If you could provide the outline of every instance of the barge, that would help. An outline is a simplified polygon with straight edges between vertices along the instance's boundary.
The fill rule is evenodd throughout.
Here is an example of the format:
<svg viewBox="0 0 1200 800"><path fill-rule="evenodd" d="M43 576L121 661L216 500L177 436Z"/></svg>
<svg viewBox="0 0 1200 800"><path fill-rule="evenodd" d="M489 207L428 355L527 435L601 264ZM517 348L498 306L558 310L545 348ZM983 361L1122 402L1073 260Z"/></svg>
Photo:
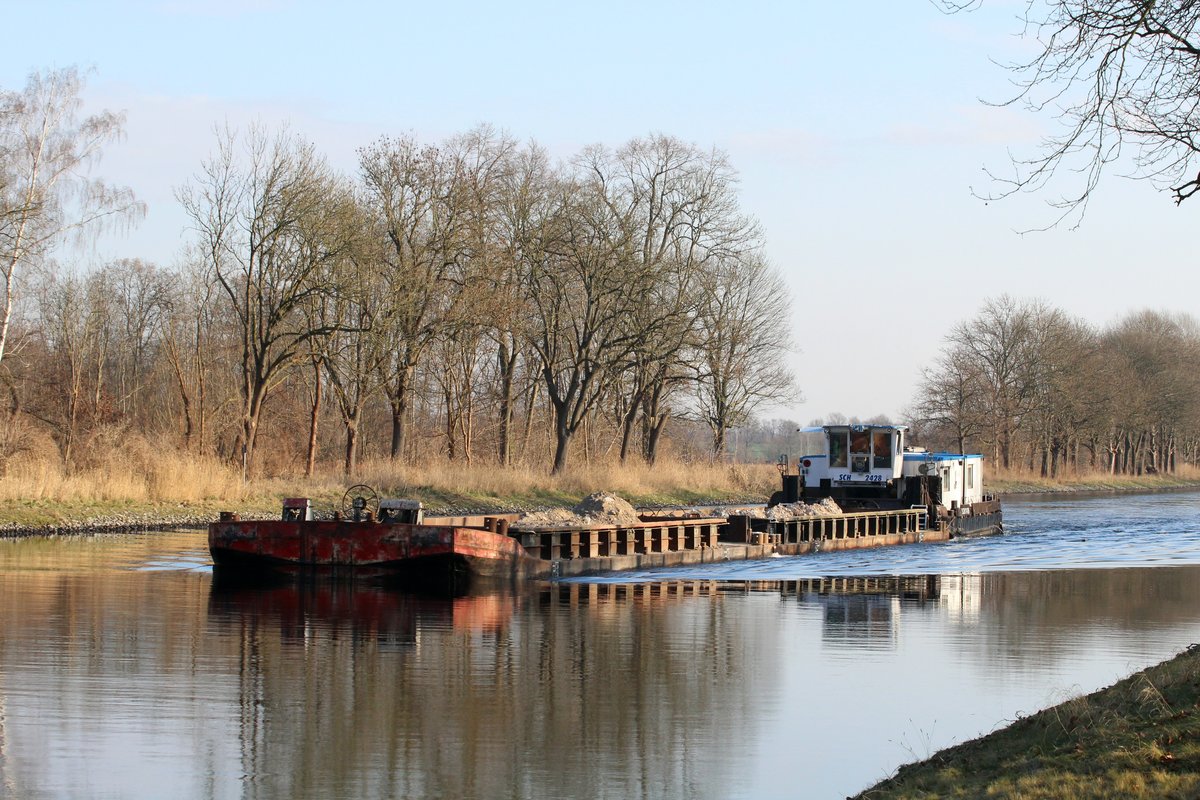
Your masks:
<svg viewBox="0 0 1200 800"><path fill-rule="evenodd" d="M553 579L606 571L642 569L768 557L774 552L766 543L723 543L718 535L728 521L725 517L643 515L633 524L521 528L518 514L444 517L427 517L420 502L402 499L379 499L373 489L362 485L350 488L332 519L317 520L308 498L285 499L280 520L242 520L231 512L222 512L220 520L208 526L208 545L218 572L246 576L320 571L386 574L417 583L456 587L475 581Z"/></svg>
<svg viewBox="0 0 1200 800"><path fill-rule="evenodd" d="M330 519L316 519L308 498L286 499L279 520L244 520L227 511L208 528L208 541L214 564L222 573L253 576L313 571L382 573L412 582L458 587L476 581L556 579L610 571L637 570L945 540L956 536L1002 532L1000 503L982 491L982 456L928 452L905 446L906 427L889 425L833 425L806 431L822 434L825 452L801 457L793 467L786 458L780 462L782 485L763 516L741 513L707 516L697 513L644 514L613 524L588 522L533 526L516 514L443 517L426 516L419 501L380 498L368 485L352 486ZM830 513L811 513L817 501L837 503Z"/></svg>

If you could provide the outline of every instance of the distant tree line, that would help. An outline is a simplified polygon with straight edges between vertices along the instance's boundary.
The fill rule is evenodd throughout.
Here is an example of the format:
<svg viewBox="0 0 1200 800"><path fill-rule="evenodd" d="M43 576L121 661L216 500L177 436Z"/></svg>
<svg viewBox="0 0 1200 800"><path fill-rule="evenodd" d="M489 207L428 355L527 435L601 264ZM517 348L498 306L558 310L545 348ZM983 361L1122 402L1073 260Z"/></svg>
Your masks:
<svg viewBox="0 0 1200 800"><path fill-rule="evenodd" d="M120 134L121 120L111 114L79 120L80 75L65 69L34 76L24 91L3 93L0 120L0 256L6 291L0 338L0 376L8 401L0 458L51 437L67 465L77 461L81 446L108 445L133 432L169 446L280 470L336 457L350 475L365 451L399 460L434 457L543 465L562 471L573 453L656 460L672 419L706 426L713 456L725 452L727 431L747 421L757 404L793 391L787 363L789 298L777 271L765 260L760 230L738 205L736 174L724 155L661 134L635 139L617 149L592 146L559 164L542 148L484 126L431 144L411 136L383 137L359 150L357 175L339 175L312 145L290 131L223 130L211 155L176 193L191 222L191 246L170 268L129 257L86 272L51 260L69 232L95 233L97 223L134 220L143 211L129 192L84 177L103 144Z"/></svg>
<svg viewBox="0 0 1200 800"><path fill-rule="evenodd" d="M1066 471L1098 471L1128 475L1175 471L1182 465L1200 462L1200 326L1192 316L1140 311L1101 329L1040 301L1021 301L1005 296L988 301L976 316L952 328L935 363L925 370L914 412L923 439L955 451L984 450L1004 469L1023 468L1052 478Z"/></svg>

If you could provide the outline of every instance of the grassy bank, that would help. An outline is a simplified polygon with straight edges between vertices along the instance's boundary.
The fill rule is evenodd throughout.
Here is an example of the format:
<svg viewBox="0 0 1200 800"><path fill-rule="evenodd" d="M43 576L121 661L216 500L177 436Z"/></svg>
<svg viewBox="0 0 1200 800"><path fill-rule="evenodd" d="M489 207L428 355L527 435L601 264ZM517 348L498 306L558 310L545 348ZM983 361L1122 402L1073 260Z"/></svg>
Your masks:
<svg viewBox="0 0 1200 800"><path fill-rule="evenodd" d="M51 461L8 462L0 479L0 530L75 529L169 522L189 523L211 520L219 510L234 510L245 515L275 515L284 496L308 496L318 509L333 510L350 484L366 483L383 495L419 499L434 513L527 509L572 505L590 493L601 490L615 492L636 505L682 505L705 501L763 501L778 488L778 473L772 465L738 465L670 462L654 465L579 465L558 476L523 467L500 468L490 464L399 466L387 461L366 463L352 480L330 470L311 477L283 476L242 482L239 472L220 462L172 453L124 453L92 468L68 473Z"/></svg>
<svg viewBox="0 0 1200 800"><path fill-rule="evenodd" d="M1200 796L1200 646L1194 646L1173 659L1137 673L1111 687L1055 706L982 738L937 753L928 760L901 768L896 775L857 796L866 800L899 800L903 798L1020 798L1024 800L1076 800L1080 798L1190 798Z"/></svg>
<svg viewBox="0 0 1200 800"><path fill-rule="evenodd" d="M988 490L1001 495L1090 492L1135 492L1155 491L1195 487L1200 489L1200 470L1185 465L1177 473L1169 475L1159 474L1137 476L1113 475L1103 472L1064 475L1054 478L1044 478L1035 473L1015 470L994 472L989 474L985 483Z"/></svg>
<svg viewBox="0 0 1200 800"><path fill-rule="evenodd" d="M577 464L561 476L551 476L543 469L475 464L396 465L389 461L366 462L352 480L333 469L308 478L294 474L242 482L240 471L217 460L158 450L149 443L134 441L109 454L102 462L68 472L54 459L14 458L3 463L0 473L0 531L63 530L209 521L221 510L233 510L245 515L275 515L284 496L310 496L318 509L333 510L351 483L367 483L383 495L419 499L434 513L528 509L572 505L592 491L612 491L640 506L689 504L698 502L765 501L779 486L778 472L772 464L735 465L668 461L653 465ZM1115 477L1104 474L1064 477L1053 481L1017 472L998 475L988 481L988 489L1003 494L1090 491L1147 491L1200 485L1200 471L1191 470L1172 476Z"/></svg>

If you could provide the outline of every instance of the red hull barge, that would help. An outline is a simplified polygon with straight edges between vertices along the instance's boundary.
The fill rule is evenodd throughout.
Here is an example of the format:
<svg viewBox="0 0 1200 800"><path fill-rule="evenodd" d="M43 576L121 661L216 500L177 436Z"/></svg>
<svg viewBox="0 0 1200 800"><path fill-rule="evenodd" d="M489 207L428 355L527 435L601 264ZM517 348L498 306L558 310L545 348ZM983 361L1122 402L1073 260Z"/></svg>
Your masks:
<svg viewBox="0 0 1200 800"><path fill-rule="evenodd" d="M209 525L209 547L216 567L247 571L266 569L290 571L310 568L367 570L385 572L410 572L418 575L443 577L454 573L489 578L527 578L549 570L548 566L527 555L519 543L509 536L481 529L443 525L341 521L247 521L225 520Z"/></svg>
<svg viewBox="0 0 1200 800"><path fill-rule="evenodd" d="M703 563L719 560L767 557L770 548L718 545L718 531L727 521L722 518L669 518L645 517L629 527L604 526L530 530L509 529L519 515L425 518L419 502L393 499L376 501L370 488L359 486L349 492L334 520L314 520L306 497L286 500L281 520L242 521L227 511L208 530L209 548L218 572L238 579L265 577L282 573L347 572L394 576L405 582L458 589L478 580L550 579L598 572Z"/></svg>

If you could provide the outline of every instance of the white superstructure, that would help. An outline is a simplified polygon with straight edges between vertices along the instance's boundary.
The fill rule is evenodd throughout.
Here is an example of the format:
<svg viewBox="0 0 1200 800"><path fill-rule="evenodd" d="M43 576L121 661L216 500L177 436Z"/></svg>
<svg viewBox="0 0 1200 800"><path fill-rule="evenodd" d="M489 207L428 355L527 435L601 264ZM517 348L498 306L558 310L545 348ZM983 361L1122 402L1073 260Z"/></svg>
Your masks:
<svg viewBox="0 0 1200 800"><path fill-rule="evenodd" d="M846 424L801 429L801 433L822 433L825 452L802 456L799 463L799 472L807 493L813 496L829 496L851 499L890 498L923 503L930 501L947 509L966 508L984 499L982 469L984 456L975 454L930 453L923 449L906 447L907 426L884 424Z"/></svg>
<svg viewBox="0 0 1200 800"><path fill-rule="evenodd" d="M863 424L859 425L834 425L802 429L802 433L824 433L825 453L804 456L800 459L800 472L807 487L886 488L891 496L895 496L904 458L904 440L908 427L892 425Z"/></svg>

